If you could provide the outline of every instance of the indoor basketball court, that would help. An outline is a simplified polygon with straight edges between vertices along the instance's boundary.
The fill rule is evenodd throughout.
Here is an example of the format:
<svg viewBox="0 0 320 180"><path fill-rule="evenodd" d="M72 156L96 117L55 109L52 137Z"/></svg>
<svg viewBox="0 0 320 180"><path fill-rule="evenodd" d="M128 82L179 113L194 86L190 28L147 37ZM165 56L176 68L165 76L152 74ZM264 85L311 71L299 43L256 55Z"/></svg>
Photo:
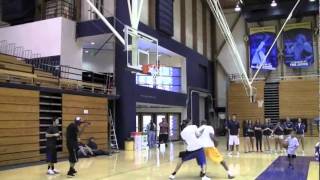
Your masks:
<svg viewBox="0 0 320 180"><path fill-rule="evenodd" d="M316 180L320 178L320 107L319 0L121 0L31 0L27 2L22 0L2 0L0 7L0 180L45 180L77 179L82 180L124 180L128 179L147 180L175 179L180 180L209 179L264 180Z"/></svg>

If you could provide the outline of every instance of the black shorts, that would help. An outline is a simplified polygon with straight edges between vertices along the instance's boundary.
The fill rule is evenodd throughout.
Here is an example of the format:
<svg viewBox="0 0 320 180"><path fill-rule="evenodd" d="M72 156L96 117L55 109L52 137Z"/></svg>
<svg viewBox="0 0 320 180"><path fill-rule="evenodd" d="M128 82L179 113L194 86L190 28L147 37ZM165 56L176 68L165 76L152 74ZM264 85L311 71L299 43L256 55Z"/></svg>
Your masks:
<svg viewBox="0 0 320 180"><path fill-rule="evenodd" d="M168 134L159 134L159 143L167 143L168 139Z"/></svg>
<svg viewBox="0 0 320 180"><path fill-rule="evenodd" d="M294 154L288 154L288 158L296 158L296 155Z"/></svg>
<svg viewBox="0 0 320 180"><path fill-rule="evenodd" d="M55 146L47 146L46 151L47 162L50 163L57 163L57 151Z"/></svg>
<svg viewBox="0 0 320 180"><path fill-rule="evenodd" d="M67 146L67 147L69 155L69 162L72 163L76 163L78 160L77 148L76 146L68 145Z"/></svg>

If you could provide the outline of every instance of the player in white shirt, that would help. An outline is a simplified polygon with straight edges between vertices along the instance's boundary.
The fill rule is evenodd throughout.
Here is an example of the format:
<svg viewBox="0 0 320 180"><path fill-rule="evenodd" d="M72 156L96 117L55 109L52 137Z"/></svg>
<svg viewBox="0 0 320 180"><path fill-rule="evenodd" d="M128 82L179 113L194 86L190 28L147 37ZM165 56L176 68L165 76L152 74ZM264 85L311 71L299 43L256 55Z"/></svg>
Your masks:
<svg viewBox="0 0 320 180"><path fill-rule="evenodd" d="M179 155L180 158L178 163L174 171L169 177L169 179L174 179L176 174L184 162L188 161L189 160L196 159L198 164L201 168L201 174L200 172L201 180L209 180L211 179L206 176L206 159L204 151L200 142L198 138L201 136L202 132L198 131L198 127L192 124L191 120L184 120L183 124L185 124L186 125L184 129L182 130L180 134L183 140L186 142L187 146L186 151L180 152Z"/></svg>
<svg viewBox="0 0 320 180"><path fill-rule="evenodd" d="M288 149L287 150L289 164L289 168L292 167L290 168L294 169L293 164L294 164L294 160L296 157L296 150L298 149L299 145L298 138L297 140L296 135L294 131L291 131L291 134L285 139L284 146L288 146L284 148Z"/></svg>
<svg viewBox="0 0 320 180"><path fill-rule="evenodd" d="M235 177L233 176L232 176L230 171L226 163L223 158L223 157L219 151L215 146L214 139L214 130L212 126L207 125L207 122L202 120L201 125L198 129L199 132L203 132L199 139L202 144L203 149L204 147L204 153L205 151L206 158L210 159L212 162L221 164L227 172L228 176L228 179L232 179Z"/></svg>

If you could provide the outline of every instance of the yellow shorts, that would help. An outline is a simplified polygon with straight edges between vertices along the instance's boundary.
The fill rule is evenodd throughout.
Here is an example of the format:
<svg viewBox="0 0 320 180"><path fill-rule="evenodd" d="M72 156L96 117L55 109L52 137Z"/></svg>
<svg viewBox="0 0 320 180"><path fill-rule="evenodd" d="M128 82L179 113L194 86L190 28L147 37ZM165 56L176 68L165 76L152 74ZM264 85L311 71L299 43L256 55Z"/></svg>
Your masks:
<svg viewBox="0 0 320 180"><path fill-rule="evenodd" d="M208 147L210 148L204 148L205 154L207 158L216 163L221 163L223 161L223 157L217 148L213 147Z"/></svg>

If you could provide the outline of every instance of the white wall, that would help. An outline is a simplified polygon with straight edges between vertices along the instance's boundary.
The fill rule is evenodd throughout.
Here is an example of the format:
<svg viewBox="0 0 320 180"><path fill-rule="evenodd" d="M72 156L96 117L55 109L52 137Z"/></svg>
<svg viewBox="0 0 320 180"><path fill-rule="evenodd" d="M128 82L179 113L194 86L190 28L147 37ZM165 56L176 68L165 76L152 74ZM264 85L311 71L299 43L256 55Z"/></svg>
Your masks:
<svg viewBox="0 0 320 180"><path fill-rule="evenodd" d="M192 15L192 2L191 0L187 0L186 2L185 0L186 14L186 29L185 27L186 33L186 46L192 49L193 49L193 33L192 22L194 17Z"/></svg>
<svg viewBox="0 0 320 180"><path fill-rule="evenodd" d="M141 13L140 22L145 23L143 24L149 25L149 0L144 0L143 3L143 5Z"/></svg>
<svg viewBox="0 0 320 180"><path fill-rule="evenodd" d="M114 71L114 55L115 57L114 51L110 51L103 51L99 52L95 57L93 54L88 53L84 53L83 56L82 68L86 70L92 71L94 72L113 73Z"/></svg>
<svg viewBox="0 0 320 180"><path fill-rule="evenodd" d="M174 39L179 42L181 42L181 0L174 0L174 18L173 16L174 24L174 34L173 39Z"/></svg>
<svg viewBox="0 0 320 180"><path fill-rule="evenodd" d="M197 20L197 37L194 39L197 40L197 51L201 54L203 54L203 25L202 20L203 22L202 12L203 10L202 5L202 1L197 1L197 18L196 16Z"/></svg>
<svg viewBox="0 0 320 180"><path fill-rule="evenodd" d="M22 46L26 50L32 50L33 53L38 53L44 56L53 56L60 55L61 51L61 40L62 18L54 18L51 19L29 23L13 26L8 27L0 28L0 40L7 40L8 43L14 43L18 46Z"/></svg>

